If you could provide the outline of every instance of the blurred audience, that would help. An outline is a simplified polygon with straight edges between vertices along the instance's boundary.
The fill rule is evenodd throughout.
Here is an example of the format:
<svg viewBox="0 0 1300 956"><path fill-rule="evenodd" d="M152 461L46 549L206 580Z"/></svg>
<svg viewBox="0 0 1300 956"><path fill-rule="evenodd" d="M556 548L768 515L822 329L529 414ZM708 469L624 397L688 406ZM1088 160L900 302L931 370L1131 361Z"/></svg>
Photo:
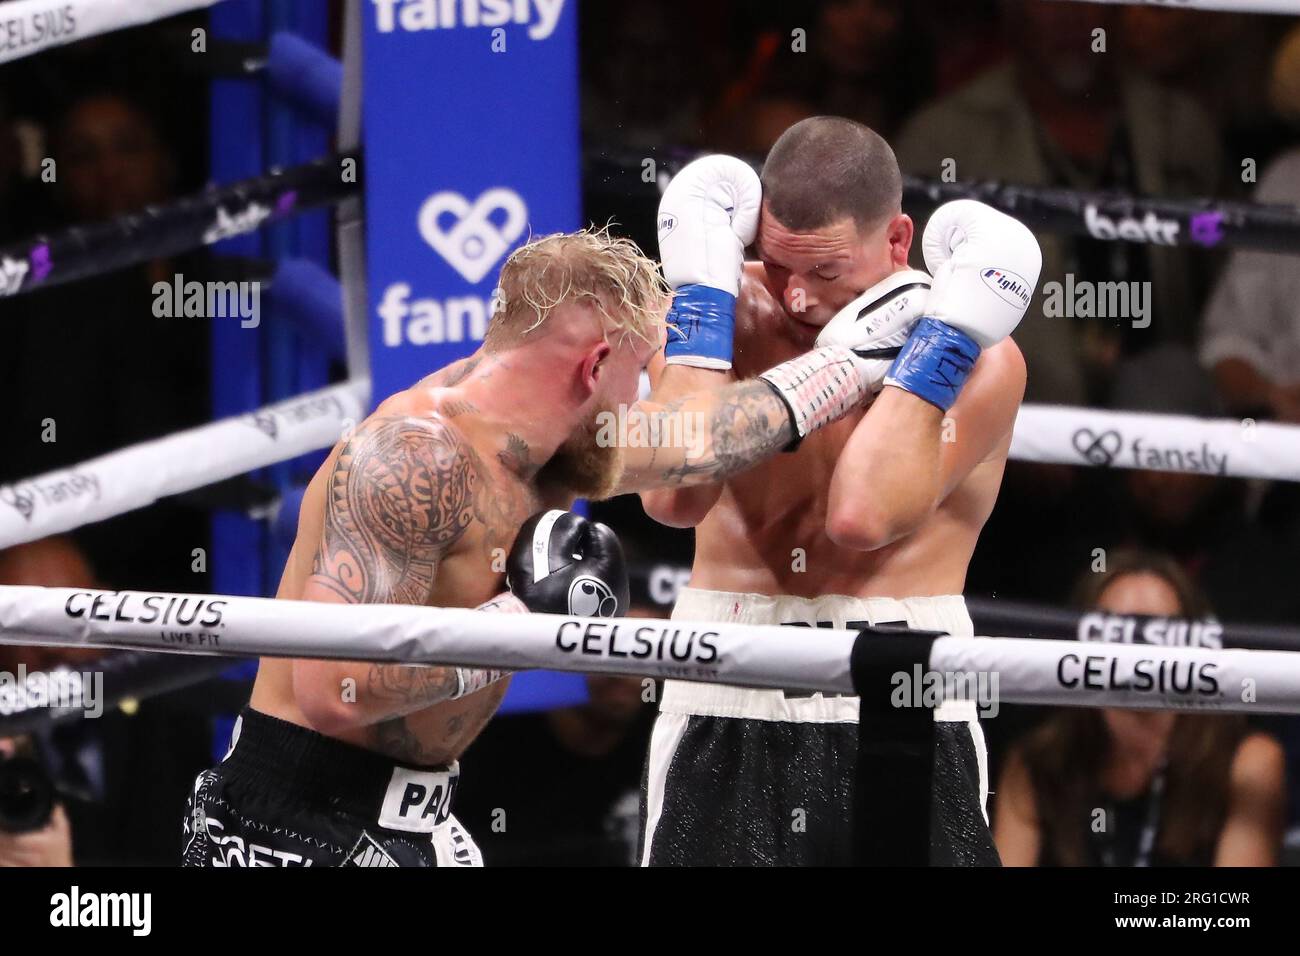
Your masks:
<svg viewBox="0 0 1300 956"><path fill-rule="evenodd" d="M634 866L638 832L640 780L654 715L654 686L636 678L590 674L586 679L588 699L584 704L537 713L499 715L490 722L462 759L463 773L455 801L455 815L475 837L488 865L571 865Z"/></svg>
<svg viewBox="0 0 1300 956"><path fill-rule="evenodd" d="M1200 347L1201 361L1213 372L1224 402L1231 414L1276 420L1293 424L1300 422L1300 280L1293 255L1243 250L1235 252L1216 286L1205 313ZM1256 202L1300 207L1300 148L1283 154L1265 169L1251 199Z"/></svg>
<svg viewBox="0 0 1300 956"><path fill-rule="evenodd" d="M0 824L0 867L72 867L72 841L70 825L62 805L55 805L47 823L35 829L11 832ZM8 738L0 738L0 779L3 779L4 763L15 758L24 742ZM0 802L16 796L5 792L4 784L0 782Z"/></svg>
<svg viewBox="0 0 1300 956"><path fill-rule="evenodd" d="M34 476L208 421L209 323L195 318L154 316L154 282L204 278L207 256L199 252L172 260L159 260L14 299L15 312L8 320L15 351L22 356L0 391L10 410L0 434L7 452L0 469L0 482ZM129 94L93 89L72 97L54 126L52 140L58 176L56 189L68 223L100 220L167 199L174 185L173 160L149 111ZM191 571L192 549L207 545L205 516L171 502L163 504L78 530L77 537L110 584L177 590L203 589L203 579Z"/></svg>
<svg viewBox="0 0 1300 956"><path fill-rule="evenodd" d="M814 114L833 114L857 120L888 136L926 91L920 85L927 72L923 44L902 0L819 0L810 7L790 8L758 36L746 62L713 109L711 145L722 145L734 152L764 154L787 127Z"/></svg>
<svg viewBox="0 0 1300 956"><path fill-rule="evenodd" d="M1283 750L1271 736L1250 730L1242 716L1084 708L1071 708L1059 710L1010 753L996 791L994 834L1004 864L1018 866L1275 866L1281 849L1285 801ZM1154 553L1130 551L1111 554L1105 573L1085 574L1077 588L1077 605L1117 613L1205 619L1210 609L1174 560Z"/></svg>
<svg viewBox="0 0 1300 956"><path fill-rule="evenodd" d="M173 828L158 828L158 820L180 819L193 777L208 762L209 732L206 716L175 709L174 701L192 690L146 700L130 715L115 707L98 718L53 723L29 734L29 748L56 786L59 802L50 832L23 843L28 852L52 852L64 842L62 831L70 831L78 865L99 865L110 863L173 865L179 840ZM99 579L84 553L70 537L52 537L0 551L0 585L99 588ZM107 652L96 649L33 647L0 644L0 669L15 674L20 664L29 672L64 667L89 672Z"/></svg>
<svg viewBox="0 0 1300 956"><path fill-rule="evenodd" d="M1013 59L923 110L907 124L895 144L904 172L938 179L947 171L959 182L986 180L1087 190L1117 190L1146 195L1181 196L1213 194L1222 168L1217 130L1192 98L1127 71L1119 40L1119 9L1050 0L1004 0L1002 11ZM1197 258L1187 249L1040 233L1044 259L1038 298L1015 335L1030 366L1027 400L1071 404L1105 402L1115 366L1123 354L1162 341L1191 341L1200 298ZM1153 311L1149 328L1134 328L1133 315L1048 317L1041 306L1044 287L1050 282L1066 283L1068 274L1077 282L1150 282ZM1106 51L1095 51L1099 30L1105 31Z"/></svg>

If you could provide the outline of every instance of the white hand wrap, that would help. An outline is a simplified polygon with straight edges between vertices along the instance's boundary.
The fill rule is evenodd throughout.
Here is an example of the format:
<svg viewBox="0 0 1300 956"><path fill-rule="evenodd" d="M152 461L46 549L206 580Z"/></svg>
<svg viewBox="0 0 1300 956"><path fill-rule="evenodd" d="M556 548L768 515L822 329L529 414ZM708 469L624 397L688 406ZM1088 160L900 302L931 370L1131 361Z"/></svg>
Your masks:
<svg viewBox="0 0 1300 956"><path fill-rule="evenodd" d="M856 368L858 359L850 349L837 345L830 345L812 351L776 366L759 377L773 387L789 408L797 437L790 447L795 447L801 439L859 407L871 396L870 388Z"/></svg>
<svg viewBox="0 0 1300 956"><path fill-rule="evenodd" d="M455 667L458 688L449 699L456 700L483 689L504 678L511 676L513 671L462 667ZM476 610L500 613L528 613L526 606L509 592L504 592L492 599L479 605Z"/></svg>

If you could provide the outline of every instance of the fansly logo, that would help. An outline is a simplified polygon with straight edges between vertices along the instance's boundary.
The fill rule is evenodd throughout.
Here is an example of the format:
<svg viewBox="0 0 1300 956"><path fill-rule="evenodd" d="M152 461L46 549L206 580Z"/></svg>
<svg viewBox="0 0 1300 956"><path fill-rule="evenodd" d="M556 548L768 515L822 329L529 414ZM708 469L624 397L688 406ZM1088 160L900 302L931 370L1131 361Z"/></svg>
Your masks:
<svg viewBox="0 0 1300 956"><path fill-rule="evenodd" d="M528 209L520 194L506 187L495 187L484 192L472 202L461 194L445 190L431 195L422 205L417 216L417 226L423 240L471 286L482 281L523 233L528 221ZM377 310L381 323L383 343L390 348L405 344L420 345L483 339L493 310L493 300L474 295L450 297L442 301L430 298L411 299L412 285L399 281L385 288Z"/></svg>
<svg viewBox="0 0 1300 956"><path fill-rule="evenodd" d="M493 28L509 25L526 27L529 38L535 41L545 40L552 35L563 11L565 0L457 0L371 0L377 33L386 34L396 31L411 32L442 29Z"/></svg>

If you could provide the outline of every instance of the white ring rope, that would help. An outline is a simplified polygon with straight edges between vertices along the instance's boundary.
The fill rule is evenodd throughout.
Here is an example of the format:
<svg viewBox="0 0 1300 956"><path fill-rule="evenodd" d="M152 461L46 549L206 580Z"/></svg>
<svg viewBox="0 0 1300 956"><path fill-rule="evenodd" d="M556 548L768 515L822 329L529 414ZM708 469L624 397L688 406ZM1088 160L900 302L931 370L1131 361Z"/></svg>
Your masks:
<svg viewBox="0 0 1300 956"><path fill-rule="evenodd" d="M1300 481L1300 426L1256 422L1250 419L1206 419L1187 416L1101 410L1078 407L1027 404L1019 410L1009 455L1016 460L1182 472L1214 475Z"/></svg>
<svg viewBox="0 0 1300 956"><path fill-rule="evenodd" d="M0 63L5 63L83 39L136 26L214 5L220 0L16 0L4 4L0 19L4 24L4 41L0 48Z"/></svg>
<svg viewBox="0 0 1300 956"><path fill-rule="evenodd" d="M596 619L537 614L499 615L470 610L399 605L344 605L232 596L0 586L0 638L6 643L130 648L188 654L304 657L606 673L852 694L850 657L857 634L851 631L632 618ZM990 689L994 701L1031 704L1300 714L1300 653L1108 644L1004 638L941 637L933 642L929 670L974 699ZM905 675L923 683L927 675Z"/></svg>
<svg viewBox="0 0 1300 956"><path fill-rule="evenodd" d="M0 487L0 548L42 538L151 504L160 497L186 492L257 468L275 464L335 443L346 428L361 421L369 400L369 380L357 380L307 394L242 415L127 448L84 463ZM1078 465L1092 465L1300 481L1300 427L1238 420L1106 411L1078 407L1026 405L1019 411L1010 452L1011 459Z"/></svg>
<svg viewBox="0 0 1300 956"><path fill-rule="evenodd" d="M331 445L364 418L369 401L369 380L356 380L314 391L246 413L126 448L70 467L0 487L0 548L42 538L148 505L162 497L179 494Z"/></svg>
<svg viewBox="0 0 1300 956"><path fill-rule="evenodd" d="M1134 6L1151 6L1176 9L1193 9L1207 11L1219 11L1241 13L1251 13L1300 14L1300 0L1082 0L1085 2Z"/></svg>

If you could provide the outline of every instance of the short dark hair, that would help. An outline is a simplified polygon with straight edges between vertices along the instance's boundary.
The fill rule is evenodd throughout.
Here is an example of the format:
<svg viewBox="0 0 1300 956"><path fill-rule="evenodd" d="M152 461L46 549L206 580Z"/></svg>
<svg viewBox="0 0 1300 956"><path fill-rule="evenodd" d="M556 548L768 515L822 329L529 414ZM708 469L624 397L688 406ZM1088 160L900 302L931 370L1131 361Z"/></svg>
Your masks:
<svg viewBox="0 0 1300 956"><path fill-rule="evenodd" d="M770 150L762 170L763 197L769 211L784 227L795 231L819 229L845 218L851 218L861 230L870 229L901 211L902 179L895 154L883 137L861 123L841 117L816 116L798 122L784 132Z"/></svg>

